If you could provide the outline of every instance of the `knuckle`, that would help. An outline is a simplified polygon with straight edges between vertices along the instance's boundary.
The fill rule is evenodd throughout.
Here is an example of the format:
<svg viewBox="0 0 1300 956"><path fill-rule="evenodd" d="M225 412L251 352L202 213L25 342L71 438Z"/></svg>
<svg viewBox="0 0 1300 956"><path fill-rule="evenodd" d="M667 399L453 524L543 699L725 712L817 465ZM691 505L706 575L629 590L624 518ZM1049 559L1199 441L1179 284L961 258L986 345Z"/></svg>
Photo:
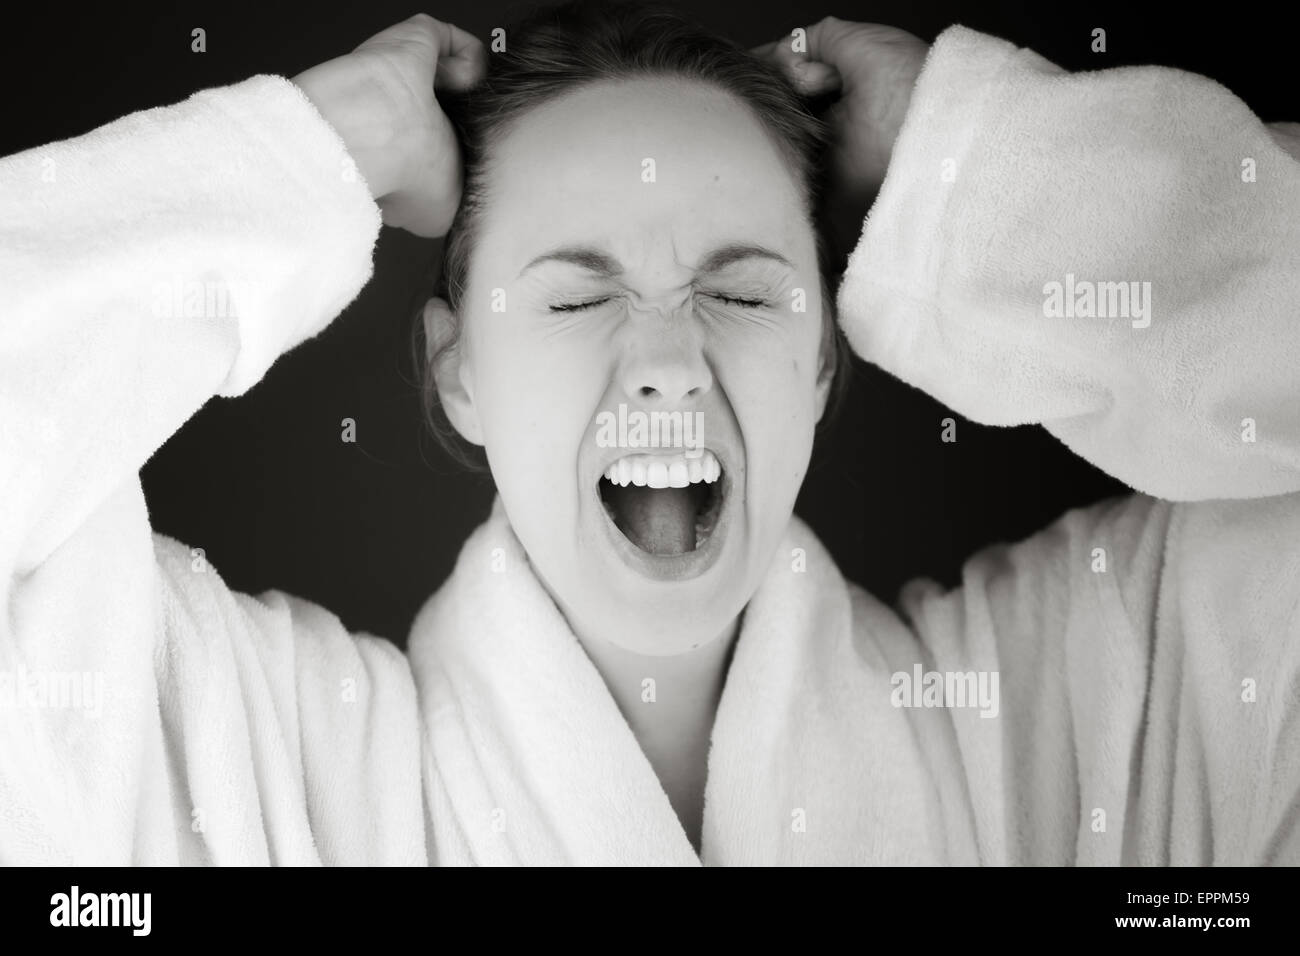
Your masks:
<svg viewBox="0 0 1300 956"><path fill-rule="evenodd" d="M405 24L420 35L427 37L436 37L443 24L427 13L420 12L416 14L406 21Z"/></svg>

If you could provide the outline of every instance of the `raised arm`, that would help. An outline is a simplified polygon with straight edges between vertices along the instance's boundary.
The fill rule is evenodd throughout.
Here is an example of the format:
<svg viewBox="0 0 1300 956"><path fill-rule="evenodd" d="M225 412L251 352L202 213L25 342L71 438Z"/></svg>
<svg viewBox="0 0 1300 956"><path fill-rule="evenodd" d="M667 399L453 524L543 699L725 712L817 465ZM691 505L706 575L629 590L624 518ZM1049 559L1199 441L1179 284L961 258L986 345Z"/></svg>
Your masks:
<svg viewBox="0 0 1300 956"><path fill-rule="evenodd" d="M0 159L0 823L0 863L424 862L418 721L409 667L392 644L349 633L322 608L274 592L257 598L231 593L201 556L151 533L137 471L155 449L211 396L239 396L257 382L279 355L324 328L367 282L381 217L426 235L445 229L459 196L456 143L433 98L434 74L452 84L472 81L477 49L463 33L419 16L291 82L271 75L196 94L182 104L133 114L79 138Z"/></svg>
<svg viewBox="0 0 1300 956"><path fill-rule="evenodd" d="M929 668L998 673L1002 698L996 719L951 709L960 754L934 771L970 799L948 824L972 837L982 863L1300 863L1300 533L1300 441L1300 151L1291 124L1265 125L1225 89L1203 77L1153 66L1070 75L1028 51L957 26L937 38L901 119L854 87L856 56L866 63L881 39L864 26L826 20L809 31L810 47L840 66L832 83L824 66L804 76L808 88L844 83L840 121L863 123L877 142L898 142L839 293L842 323L856 352L978 422L1007 425L1040 422L1082 456L1135 488L1182 504L1139 495L1072 512L1025 542L987 549L971 558L955 591L917 581L899 600ZM918 53L896 37L871 68L906 80L907 70L889 63ZM857 167L869 182L875 160L864 152Z"/></svg>
<svg viewBox="0 0 1300 956"><path fill-rule="evenodd" d="M228 88L201 92L179 105L136 113L78 138L0 159L0 489L0 570L21 576L39 565L209 397L242 395L281 354L322 329L357 293L371 274L370 251L383 217L425 236L445 231L459 197L459 158L452 130L433 99L434 73L450 85L467 85L481 68L481 46L453 27L419 16L380 34L355 51L289 80L265 75Z"/></svg>
<svg viewBox="0 0 1300 956"><path fill-rule="evenodd" d="M361 178L344 181L349 157L339 137L317 117L301 91L283 78L263 76L224 89L200 92L181 105L134 114L78 138L0 160L0 311L4 316L0 345L0 466L5 493L0 500L0 560L6 578L26 574L46 560L199 407L214 394L239 395L257 382L279 354L321 329L356 294L369 276L379 216Z"/></svg>
<svg viewBox="0 0 1300 956"><path fill-rule="evenodd" d="M845 330L857 353L982 424L1041 423L1078 454L1137 490L1171 500L1260 497L1300 490L1300 146L1295 124L1266 125L1226 89L1205 77L1157 66L1067 74L1031 52L956 26L939 37L920 76L885 179L838 294Z"/></svg>

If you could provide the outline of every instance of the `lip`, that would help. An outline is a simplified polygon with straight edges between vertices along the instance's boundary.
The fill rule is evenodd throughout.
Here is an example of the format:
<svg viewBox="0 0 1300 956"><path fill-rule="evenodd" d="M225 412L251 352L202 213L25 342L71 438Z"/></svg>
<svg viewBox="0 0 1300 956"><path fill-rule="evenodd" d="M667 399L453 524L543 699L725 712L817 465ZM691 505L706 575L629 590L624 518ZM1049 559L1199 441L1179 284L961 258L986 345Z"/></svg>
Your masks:
<svg viewBox="0 0 1300 956"><path fill-rule="evenodd" d="M682 582L701 577L717 562L727 542L737 504L735 493L736 483L735 472L727 455L712 446L704 446L718 458L723 473L719 479L722 498L721 508L716 522L703 546L695 550L675 555L653 555L635 546L618 528L608 514L600 495L599 484L604 469L590 485L591 505L599 516L598 520L613 550L628 568L642 577L664 582ZM615 460L635 452L625 451L605 464L605 468Z"/></svg>

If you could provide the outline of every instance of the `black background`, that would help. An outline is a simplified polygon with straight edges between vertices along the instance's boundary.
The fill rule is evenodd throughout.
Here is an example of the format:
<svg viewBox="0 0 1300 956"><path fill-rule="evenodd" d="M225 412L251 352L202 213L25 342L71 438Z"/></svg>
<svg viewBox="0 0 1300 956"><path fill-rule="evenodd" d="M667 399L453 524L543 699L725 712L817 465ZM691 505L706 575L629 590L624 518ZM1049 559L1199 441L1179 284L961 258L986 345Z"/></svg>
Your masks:
<svg viewBox="0 0 1300 956"><path fill-rule="evenodd" d="M410 335L416 304L437 258L438 244L385 228L377 246L374 277L358 299L321 335L280 360L261 383L239 400L214 399L157 453L142 472L154 528L204 550L230 586L251 593L274 587L326 604L349 627L403 641L414 613L448 574L463 539L486 516L493 494L490 479L461 472L425 433L413 380ZM888 601L908 578L922 574L955 584L962 561L983 544L1027 536L1073 506L1086 505L1125 488L1081 461L1040 428L996 429L976 426L874 368L857 363L849 399L817 455L797 508L835 555L846 575ZM0 14L0 156L76 135L137 109L174 103L196 90L266 73L289 75L347 51L375 32L422 9L484 38L522 5L476 0L428 5L372 0L350 5L115 4L81 10L60 3ZM1218 79L1266 120L1297 119L1294 30L1285 16L1253 4L1151 9L1090 3L1065 7L1020 4L751 2L713 0L682 5L701 23L751 46L828 15L901 26L929 41L954 21L1004 37L1073 70L1153 63L1191 70ZM957 417L957 443L940 442L941 418ZM1092 28L1107 29L1108 53L1090 52ZM340 421L347 416L357 421L357 443L342 443ZM190 30L206 29L207 53L190 52Z"/></svg>

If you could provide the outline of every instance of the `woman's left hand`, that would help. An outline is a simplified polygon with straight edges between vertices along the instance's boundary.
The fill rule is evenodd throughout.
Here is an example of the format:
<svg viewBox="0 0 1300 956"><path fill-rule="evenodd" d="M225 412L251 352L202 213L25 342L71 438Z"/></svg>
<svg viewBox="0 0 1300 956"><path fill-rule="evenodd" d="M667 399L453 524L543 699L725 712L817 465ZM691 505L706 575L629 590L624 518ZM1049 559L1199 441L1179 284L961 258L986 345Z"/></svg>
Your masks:
<svg viewBox="0 0 1300 956"><path fill-rule="evenodd" d="M753 49L755 54L776 64L802 94L811 97L840 94L825 115L831 126L832 140L829 169L831 210L842 213L855 238L870 204L883 181L917 79L926 60L929 45L906 31L885 25L858 23L827 17L806 29L806 51L795 53L793 36Z"/></svg>

